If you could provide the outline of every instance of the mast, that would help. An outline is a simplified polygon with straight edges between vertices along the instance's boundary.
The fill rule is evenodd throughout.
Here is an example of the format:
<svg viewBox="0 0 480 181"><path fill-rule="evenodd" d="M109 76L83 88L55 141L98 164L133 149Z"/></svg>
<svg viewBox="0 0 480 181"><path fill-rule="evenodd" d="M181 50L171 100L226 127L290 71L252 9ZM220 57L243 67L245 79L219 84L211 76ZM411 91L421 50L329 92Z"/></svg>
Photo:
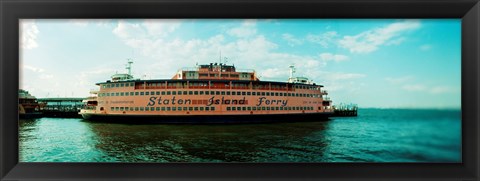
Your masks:
<svg viewBox="0 0 480 181"><path fill-rule="evenodd" d="M132 69L131 65L133 64L133 60L129 59L127 59L127 63L126 68L128 72L128 75L132 76L131 75L131 67Z"/></svg>
<svg viewBox="0 0 480 181"><path fill-rule="evenodd" d="M289 80L290 79L294 78L293 77L294 72L295 74L295 70L294 65L291 65L289 66L290 72Z"/></svg>

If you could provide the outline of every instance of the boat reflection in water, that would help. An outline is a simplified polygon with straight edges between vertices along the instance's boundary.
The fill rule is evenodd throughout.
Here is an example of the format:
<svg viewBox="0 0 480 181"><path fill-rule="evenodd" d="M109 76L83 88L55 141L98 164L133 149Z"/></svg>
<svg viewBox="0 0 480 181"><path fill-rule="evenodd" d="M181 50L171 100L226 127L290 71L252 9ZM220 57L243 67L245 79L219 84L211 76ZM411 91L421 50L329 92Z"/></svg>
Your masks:
<svg viewBox="0 0 480 181"><path fill-rule="evenodd" d="M116 124L85 121L89 123L88 126L96 136L97 140L96 148L98 148L110 158L115 158L111 161L126 162L311 162L323 158L323 151L329 144L323 135L328 128L329 122L300 122L294 123L260 124L218 125L150 125Z"/></svg>

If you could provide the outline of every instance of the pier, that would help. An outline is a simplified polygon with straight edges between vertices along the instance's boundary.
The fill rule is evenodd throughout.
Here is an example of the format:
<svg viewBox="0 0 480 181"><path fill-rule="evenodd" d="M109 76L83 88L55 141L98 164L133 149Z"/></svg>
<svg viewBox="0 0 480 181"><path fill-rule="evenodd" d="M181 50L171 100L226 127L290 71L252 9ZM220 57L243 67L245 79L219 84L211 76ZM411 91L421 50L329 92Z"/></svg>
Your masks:
<svg viewBox="0 0 480 181"><path fill-rule="evenodd" d="M358 106L355 104L341 104L337 106L334 106L334 117L355 117L357 116Z"/></svg>
<svg viewBox="0 0 480 181"><path fill-rule="evenodd" d="M83 105L82 101L86 98L38 98L37 100L40 105L40 112L42 112L44 117L71 117L73 118L78 117L82 117L78 114Z"/></svg>

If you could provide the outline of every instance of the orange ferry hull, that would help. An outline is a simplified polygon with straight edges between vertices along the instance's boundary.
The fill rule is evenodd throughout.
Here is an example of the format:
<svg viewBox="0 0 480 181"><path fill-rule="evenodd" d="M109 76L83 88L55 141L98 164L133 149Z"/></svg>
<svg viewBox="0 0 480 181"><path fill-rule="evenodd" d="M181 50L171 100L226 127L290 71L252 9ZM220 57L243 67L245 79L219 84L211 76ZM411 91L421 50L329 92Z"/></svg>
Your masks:
<svg viewBox="0 0 480 181"><path fill-rule="evenodd" d="M109 122L141 123L170 123L199 124L226 123L255 123L278 122L298 122L321 121L327 120L334 114L331 112L324 112L320 113L308 113L286 114L276 114L260 115L256 114L246 115L120 115L98 114L82 114L82 118L94 121Z"/></svg>

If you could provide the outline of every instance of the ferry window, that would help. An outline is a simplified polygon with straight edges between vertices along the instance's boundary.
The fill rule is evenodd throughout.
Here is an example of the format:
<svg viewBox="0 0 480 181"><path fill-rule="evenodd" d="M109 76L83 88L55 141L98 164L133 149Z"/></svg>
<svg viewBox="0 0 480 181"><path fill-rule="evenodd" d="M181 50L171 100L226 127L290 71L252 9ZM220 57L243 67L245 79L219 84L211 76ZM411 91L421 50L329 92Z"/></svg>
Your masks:
<svg viewBox="0 0 480 181"><path fill-rule="evenodd" d="M242 110L245 111L246 109L246 107L242 107Z"/></svg>
<svg viewBox="0 0 480 181"><path fill-rule="evenodd" d="M171 91L167 91L167 93L165 94L170 95L171 93Z"/></svg>
<svg viewBox="0 0 480 181"><path fill-rule="evenodd" d="M284 110L284 108L282 107L279 108L280 110Z"/></svg>
<svg viewBox="0 0 480 181"><path fill-rule="evenodd" d="M270 92L266 92L266 96L270 96Z"/></svg>
<svg viewBox="0 0 480 181"><path fill-rule="evenodd" d="M210 107L205 107L205 110L208 111L209 111Z"/></svg>
<svg viewBox="0 0 480 181"><path fill-rule="evenodd" d="M182 91L178 91L178 95L182 95Z"/></svg>
<svg viewBox="0 0 480 181"><path fill-rule="evenodd" d="M265 96L265 92L261 92L261 95L264 96Z"/></svg>
<svg viewBox="0 0 480 181"><path fill-rule="evenodd" d="M279 96L283 96L283 93L279 93Z"/></svg>
<svg viewBox="0 0 480 181"><path fill-rule="evenodd" d="M124 83L122 83L121 82L120 87L124 87Z"/></svg>
<svg viewBox="0 0 480 181"><path fill-rule="evenodd" d="M270 107L267 107L267 110L270 110Z"/></svg>
<svg viewBox="0 0 480 181"><path fill-rule="evenodd" d="M191 111L193 110L193 107L188 107L188 110Z"/></svg>
<svg viewBox="0 0 480 181"><path fill-rule="evenodd" d="M161 111L165 111L165 107L161 107Z"/></svg>
<svg viewBox="0 0 480 181"><path fill-rule="evenodd" d="M279 110L279 107L275 107L275 110Z"/></svg>
<svg viewBox="0 0 480 181"><path fill-rule="evenodd" d="M119 96L119 93L117 92L114 94L117 96Z"/></svg>
<svg viewBox="0 0 480 181"><path fill-rule="evenodd" d="M166 107L166 111L170 111L171 109L171 107Z"/></svg>
<svg viewBox="0 0 480 181"><path fill-rule="evenodd" d="M215 111L215 107L211 107L211 111Z"/></svg>
<svg viewBox="0 0 480 181"><path fill-rule="evenodd" d="M210 95L215 95L215 91L210 91Z"/></svg>
<svg viewBox="0 0 480 181"><path fill-rule="evenodd" d="M236 92L231 92L232 95L236 95Z"/></svg>
<svg viewBox="0 0 480 181"><path fill-rule="evenodd" d="M121 91L120 96L124 96L124 92L122 92Z"/></svg>
<svg viewBox="0 0 480 181"><path fill-rule="evenodd" d="M119 87L119 84L115 84L115 87Z"/></svg>
<svg viewBox="0 0 480 181"><path fill-rule="evenodd" d="M262 110L266 110L266 108L264 107L262 107Z"/></svg>
<svg viewBox="0 0 480 181"><path fill-rule="evenodd" d="M220 95L220 91L216 91L215 93L216 95Z"/></svg>
<svg viewBox="0 0 480 181"><path fill-rule="evenodd" d="M291 96L291 93L287 93L287 96Z"/></svg>
<svg viewBox="0 0 480 181"><path fill-rule="evenodd" d="M251 92L247 92L247 95L250 96L251 94Z"/></svg>
<svg viewBox="0 0 480 181"><path fill-rule="evenodd" d="M156 111L160 111L160 107L156 107Z"/></svg>
<svg viewBox="0 0 480 181"><path fill-rule="evenodd" d="M252 95L255 96L256 94L256 92L252 92Z"/></svg>
<svg viewBox="0 0 480 181"><path fill-rule="evenodd" d="M140 92L140 95L144 95L144 92Z"/></svg>
<svg viewBox="0 0 480 181"><path fill-rule="evenodd" d="M241 92L237 91L237 95L241 95Z"/></svg>
<svg viewBox="0 0 480 181"><path fill-rule="evenodd" d="M295 97L299 97L298 93L295 93Z"/></svg>
<svg viewBox="0 0 480 181"><path fill-rule="evenodd" d="M198 95L198 91L194 91L194 95Z"/></svg>
<svg viewBox="0 0 480 181"><path fill-rule="evenodd" d="M187 92L188 91L183 91L183 95L188 95Z"/></svg>
<svg viewBox="0 0 480 181"><path fill-rule="evenodd" d="M132 111L135 109L132 107L130 107L129 110Z"/></svg>
<svg viewBox="0 0 480 181"><path fill-rule="evenodd" d="M251 108L255 111L257 110L257 107L255 107Z"/></svg>
<svg viewBox="0 0 480 181"><path fill-rule="evenodd" d="M106 85L104 84L102 84L102 88L106 88Z"/></svg>
<svg viewBox="0 0 480 181"><path fill-rule="evenodd" d="M130 92L130 96L134 96L134 92Z"/></svg>
<svg viewBox="0 0 480 181"><path fill-rule="evenodd" d="M145 107L145 111L149 111L149 108L147 107Z"/></svg>
<svg viewBox="0 0 480 181"><path fill-rule="evenodd" d="M135 83L130 83L130 87L131 85L133 88L134 84Z"/></svg>
<svg viewBox="0 0 480 181"><path fill-rule="evenodd" d="M115 107L115 110L118 111L119 109L119 107Z"/></svg>
<svg viewBox="0 0 480 181"><path fill-rule="evenodd" d="M194 110L197 111L198 111L198 107L194 107Z"/></svg>
<svg viewBox="0 0 480 181"><path fill-rule="evenodd" d="M229 91L226 92L227 95L231 95L231 92Z"/></svg>
<svg viewBox="0 0 480 181"><path fill-rule="evenodd" d="M279 93L275 93L275 96L279 96Z"/></svg>
<svg viewBox="0 0 480 181"><path fill-rule="evenodd" d="M231 107L227 107L226 109L227 111L231 111Z"/></svg>
<svg viewBox="0 0 480 181"><path fill-rule="evenodd" d="M188 91L189 96L190 95L193 95L193 91Z"/></svg>
<svg viewBox="0 0 480 181"><path fill-rule="evenodd" d="M242 92L242 95L246 95L246 92Z"/></svg>
<svg viewBox="0 0 480 181"><path fill-rule="evenodd" d="M222 90L221 95L225 95L225 91L223 91Z"/></svg>
<svg viewBox="0 0 480 181"><path fill-rule="evenodd" d="M151 91L150 95L154 95L156 93L153 91Z"/></svg>
<svg viewBox="0 0 480 181"><path fill-rule="evenodd" d="M209 91L205 91L205 95L209 95Z"/></svg>
<svg viewBox="0 0 480 181"><path fill-rule="evenodd" d="M172 107L172 111L176 111L176 107Z"/></svg>
<svg viewBox="0 0 480 181"><path fill-rule="evenodd" d="M114 107L111 107L111 111L114 111Z"/></svg>
<svg viewBox="0 0 480 181"><path fill-rule="evenodd" d="M241 107L237 107L237 110L240 111L241 111Z"/></svg>
<svg viewBox="0 0 480 181"><path fill-rule="evenodd" d="M162 90L161 95L165 95L165 91L163 91Z"/></svg>
<svg viewBox="0 0 480 181"><path fill-rule="evenodd" d="M139 111L139 108L137 107L135 107L135 111Z"/></svg>
<svg viewBox="0 0 480 181"><path fill-rule="evenodd" d="M187 111L187 107L183 107L183 111Z"/></svg>
<svg viewBox="0 0 480 181"><path fill-rule="evenodd" d="M106 84L106 88L110 88L110 85L108 84Z"/></svg>
<svg viewBox="0 0 480 181"><path fill-rule="evenodd" d="M152 107L151 106L150 111L154 111L154 109L156 108Z"/></svg>
<svg viewBox="0 0 480 181"><path fill-rule="evenodd" d="M199 94L202 95L204 94L204 91L199 91Z"/></svg>
<svg viewBox="0 0 480 181"><path fill-rule="evenodd" d="M251 107L247 107L247 110L250 111L251 111Z"/></svg>
<svg viewBox="0 0 480 181"><path fill-rule="evenodd" d="M200 111L204 111L204 107L200 107Z"/></svg>
<svg viewBox="0 0 480 181"><path fill-rule="evenodd" d="M236 110L236 107L234 107L230 108L234 111Z"/></svg>
<svg viewBox="0 0 480 181"><path fill-rule="evenodd" d="M177 91L172 91L172 95L176 95Z"/></svg>
<svg viewBox="0 0 480 181"><path fill-rule="evenodd" d="M150 92L145 92L145 95L149 95Z"/></svg>
<svg viewBox="0 0 480 181"><path fill-rule="evenodd" d="M135 92L135 96L136 94L138 97L139 93L140 92Z"/></svg>

